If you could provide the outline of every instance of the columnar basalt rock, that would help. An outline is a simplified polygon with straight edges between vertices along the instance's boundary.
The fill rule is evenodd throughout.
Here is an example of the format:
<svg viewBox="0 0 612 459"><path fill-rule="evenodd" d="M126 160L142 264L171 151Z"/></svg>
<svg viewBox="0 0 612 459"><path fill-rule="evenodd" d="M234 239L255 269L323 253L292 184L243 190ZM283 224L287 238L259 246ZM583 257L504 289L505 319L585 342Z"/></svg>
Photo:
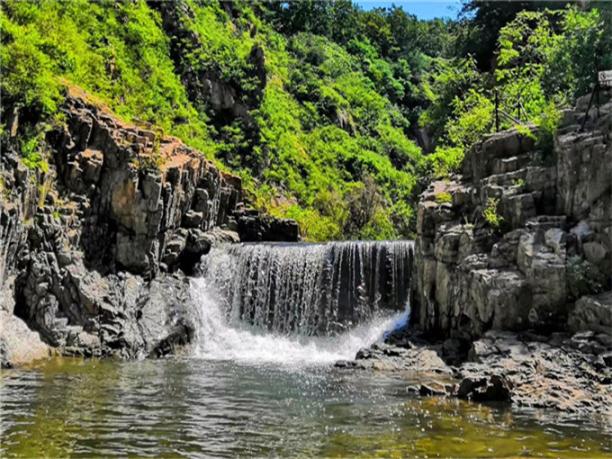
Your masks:
<svg viewBox="0 0 612 459"><path fill-rule="evenodd" d="M215 243L239 241L237 217L234 213L242 199L240 178L222 171L200 153L174 138L165 136L151 127L123 123L105 109L88 102L85 98L69 95L63 107L66 123L47 134L45 142L50 152L50 168L44 173L31 171L21 165L18 154L9 149L1 158L2 195L0 201L0 286L3 297L15 299L14 305L1 311L37 331L44 342L66 354L95 355L116 355L124 357L160 356L190 342L195 330L195 308L191 303L188 275ZM254 226L269 225L286 233L273 236L294 240L297 233L285 223L251 212ZM17 342L4 332L0 338L0 349L7 366L16 354L10 345Z"/></svg>
<svg viewBox="0 0 612 459"><path fill-rule="evenodd" d="M612 151L612 100L589 113L583 133L580 128L586 107L581 99L577 110L565 112L565 120L555 140L554 152L544 153L529 135L513 130L491 135L467 154L462 175L434 182L421 196L417 212L417 231L411 287L411 326L394 330L383 344L359 351L353 361L338 361L337 367L401 372L403 377L417 381L407 390L422 396L447 396L483 402L507 402L518 406L554 408L574 418L578 415L609 417L612 398L609 388L612 380Z"/></svg>
<svg viewBox="0 0 612 459"><path fill-rule="evenodd" d="M612 101L584 115L584 100L580 100L577 110L564 112L564 123L556 137L554 152L538 150L536 129L532 128L534 135L512 130L491 135L475 146L466 156L462 175L434 183L422 194L418 208L412 302L414 324L432 336L476 339L490 329L519 331L532 328L544 331L559 329L601 330L607 322L601 316L612 311L609 296L579 298L583 295L597 293L612 287ZM579 131L583 116L587 116L585 130Z"/></svg>
<svg viewBox="0 0 612 459"><path fill-rule="evenodd" d="M186 146L176 139L162 136L154 131L123 124L77 99L71 99L67 108L68 127L57 134L58 147L55 157L61 180L69 192L82 196L84 212L84 255L88 263L111 259L121 269L151 277L160 270L167 270L169 266L160 266L169 242L177 239L177 229L190 228L206 231L230 223L230 215L240 199L241 189L239 178L222 172L198 152Z"/></svg>

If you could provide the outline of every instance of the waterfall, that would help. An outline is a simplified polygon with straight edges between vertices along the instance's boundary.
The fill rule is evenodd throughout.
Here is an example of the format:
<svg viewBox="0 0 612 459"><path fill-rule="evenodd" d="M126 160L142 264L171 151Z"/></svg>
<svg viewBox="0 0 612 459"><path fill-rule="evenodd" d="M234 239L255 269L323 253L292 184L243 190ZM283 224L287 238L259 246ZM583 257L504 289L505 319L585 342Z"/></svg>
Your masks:
<svg viewBox="0 0 612 459"><path fill-rule="evenodd" d="M0 203L0 290L1 290L7 277L11 265L14 261L15 252L19 244L19 241L22 236L18 222L21 217L20 213L16 212L13 213L3 212L2 203Z"/></svg>
<svg viewBox="0 0 612 459"><path fill-rule="evenodd" d="M231 244L214 247L201 264L202 277L192 280L192 293L201 310L197 355L209 358L249 359L286 362L291 361L325 362L343 358L353 358L357 350L377 340L397 322L406 321L411 260L413 246L411 241L375 242L354 241L322 244L288 243L257 243Z"/></svg>
<svg viewBox="0 0 612 459"><path fill-rule="evenodd" d="M231 245L212 250L205 260L203 266L204 275L220 294L229 317L234 320L240 320L267 330L288 334L325 335L368 320L381 310L401 311L405 309L408 292L412 243L408 241L388 242L372 242L352 241L323 244L268 243Z"/></svg>

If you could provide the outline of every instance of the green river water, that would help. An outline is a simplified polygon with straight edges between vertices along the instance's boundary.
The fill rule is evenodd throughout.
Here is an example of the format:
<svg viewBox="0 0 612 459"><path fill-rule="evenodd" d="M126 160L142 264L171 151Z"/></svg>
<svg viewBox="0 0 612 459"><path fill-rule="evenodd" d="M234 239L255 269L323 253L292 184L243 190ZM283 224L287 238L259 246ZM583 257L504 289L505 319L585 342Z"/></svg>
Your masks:
<svg viewBox="0 0 612 459"><path fill-rule="evenodd" d="M174 358L163 360L132 361L56 359L28 368L2 371L0 379L0 457L253 457L562 457L583 458L612 457L610 419L566 419L555 412L521 410L505 406L485 405L438 398L417 398L406 393L407 381L401 377L360 371L335 370L330 366L290 366L273 364Z"/></svg>

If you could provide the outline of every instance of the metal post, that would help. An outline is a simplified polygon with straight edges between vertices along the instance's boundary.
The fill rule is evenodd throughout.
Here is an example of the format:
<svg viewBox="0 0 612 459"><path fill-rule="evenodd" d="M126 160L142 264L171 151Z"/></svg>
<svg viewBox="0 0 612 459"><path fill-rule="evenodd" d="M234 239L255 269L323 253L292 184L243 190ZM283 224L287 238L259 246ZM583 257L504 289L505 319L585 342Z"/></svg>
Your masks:
<svg viewBox="0 0 612 459"><path fill-rule="evenodd" d="M495 89L495 128L496 132L499 132L499 100L498 91L499 90Z"/></svg>
<svg viewBox="0 0 612 459"><path fill-rule="evenodd" d="M597 82L591 94L586 112L583 119L580 129L580 131L583 131L587 120L589 116L589 112L592 105L593 99L595 95L596 91L598 95L599 85Z"/></svg>
<svg viewBox="0 0 612 459"><path fill-rule="evenodd" d="M599 90L600 86L598 81L597 86L596 99L597 113L597 117L598 119L601 115L600 114L600 97Z"/></svg>

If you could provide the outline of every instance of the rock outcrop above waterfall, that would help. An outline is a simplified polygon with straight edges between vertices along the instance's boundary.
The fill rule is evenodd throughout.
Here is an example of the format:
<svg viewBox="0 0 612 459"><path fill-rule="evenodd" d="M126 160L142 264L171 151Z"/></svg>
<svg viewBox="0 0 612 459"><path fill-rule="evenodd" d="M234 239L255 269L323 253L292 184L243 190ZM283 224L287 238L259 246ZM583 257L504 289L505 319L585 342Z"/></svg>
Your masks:
<svg viewBox="0 0 612 459"><path fill-rule="evenodd" d="M36 331L45 344L40 343L46 353L47 344L65 354L137 356L161 355L189 342L194 334L194 309L189 296L189 282L185 275L216 242L239 242L238 221L233 215L242 199L240 178L222 171L200 153L174 138L164 136L150 126L138 126L120 121L105 109L89 102L83 97L69 96L63 108L65 123L46 133L45 144L49 151L49 169L44 171L25 168L17 151L20 132L18 124L4 145L0 165L1 182L0 211L0 286L2 297L12 300L11 306L3 307L1 313L19 323L19 327ZM14 357L7 324L4 323L0 344L4 366L24 359ZM266 217L252 212L253 222L270 220ZM36 334L30 345L38 349ZM19 329L11 327L12 335ZM289 239L296 238L292 230Z"/></svg>
<svg viewBox="0 0 612 459"><path fill-rule="evenodd" d="M610 294L601 294L612 287L612 103L608 94L599 110L592 108L587 117L585 128L581 130L587 99L580 99L576 110L567 110L551 151L543 150L533 135L513 130L491 135L473 148L464 159L463 175L433 183L421 196L418 213L412 305L415 325L433 337L453 337L471 340L481 336L490 329L520 331L532 329L545 333L557 330L610 332L612 305Z"/></svg>
<svg viewBox="0 0 612 459"><path fill-rule="evenodd" d="M258 212L245 210L241 209L235 213L238 226L238 231L241 241L248 242L274 241L277 242L283 241L292 242L296 242L300 240L299 232L299 228L296 221L289 219L280 219L268 216L261 216Z"/></svg>

